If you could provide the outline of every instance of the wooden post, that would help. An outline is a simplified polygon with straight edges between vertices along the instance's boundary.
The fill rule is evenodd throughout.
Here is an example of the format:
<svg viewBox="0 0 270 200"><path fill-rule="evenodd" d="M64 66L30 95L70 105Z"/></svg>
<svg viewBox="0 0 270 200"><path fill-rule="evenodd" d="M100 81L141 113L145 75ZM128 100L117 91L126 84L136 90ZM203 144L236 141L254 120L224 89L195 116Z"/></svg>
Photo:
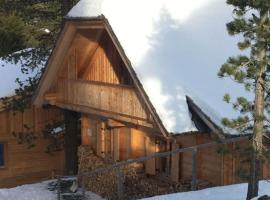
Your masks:
<svg viewBox="0 0 270 200"><path fill-rule="evenodd" d="M101 147L101 155L104 159L105 156L106 150L106 143L105 132L106 126L104 122L101 123L100 133Z"/></svg>
<svg viewBox="0 0 270 200"><path fill-rule="evenodd" d="M197 150L195 147L192 152L192 179L191 188L194 192L197 188Z"/></svg>
<svg viewBox="0 0 270 200"><path fill-rule="evenodd" d="M117 170L117 194L118 200L122 200L124 199L123 196L124 189L123 187L124 175L122 170L121 167L118 167Z"/></svg>
<svg viewBox="0 0 270 200"><path fill-rule="evenodd" d="M119 129L117 128L113 130L113 155L114 161L119 161L120 157L119 156Z"/></svg>
<svg viewBox="0 0 270 200"><path fill-rule="evenodd" d="M179 182L179 156L180 158L179 153L172 155L171 162L171 180L174 182ZM172 150L175 150L179 148L179 144L175 143L173 143L172 146Z"/></svg>
<svg viewBox="0 0 270 200"><path fill-rule="evenodd" d="M145 168L146 174L154 175L156 174L155 159L154 157L153 159L147 160L146 163L146 170ZM155 143L150 139L152 138L146 137L146 156L148 156L152 155L156 153L155 150Z"/></svg>
<svg viewBox="0 0 270 200"><path fill-rule="evenodd" d="M90 145L90 137L89 133L90 125L90 121L88 115L83 114L81 118L81 141L82 145Z"/></svg>

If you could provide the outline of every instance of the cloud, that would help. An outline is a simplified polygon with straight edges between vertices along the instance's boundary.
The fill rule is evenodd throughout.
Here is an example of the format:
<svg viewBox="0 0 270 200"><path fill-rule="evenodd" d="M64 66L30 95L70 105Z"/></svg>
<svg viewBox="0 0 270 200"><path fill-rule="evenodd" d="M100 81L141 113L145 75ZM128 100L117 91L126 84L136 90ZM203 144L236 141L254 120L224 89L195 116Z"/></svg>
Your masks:
<svg viewBox="0 0 270 200"><path fill-rule="evenodd" d="M128 0L104 0L102 6L102 12L109 20L116 34L125 48L126 52L134 65L135 66L141 62L146 54L149 50L151 46L148 38L152 36L155 32L155 24L159 22L163 13L165 9L176 23L183 23L187 21L197 10L201 9L205 6L216 0L147 0L138 0L134 1Z"/></svg>
<svg viewBox="0 0 270 200"><path fill-rule="evenodd" d="M170 107L170 105L172 101L172 96L169 95L164 92L164 88L162 88L162 84L161 82L158 78L154 77L148 77L147 79L143 80L143 85L151 101L158 113L163 122L163 123L167 130L172 130L175 128L176 124L175 112Z"/></svg>

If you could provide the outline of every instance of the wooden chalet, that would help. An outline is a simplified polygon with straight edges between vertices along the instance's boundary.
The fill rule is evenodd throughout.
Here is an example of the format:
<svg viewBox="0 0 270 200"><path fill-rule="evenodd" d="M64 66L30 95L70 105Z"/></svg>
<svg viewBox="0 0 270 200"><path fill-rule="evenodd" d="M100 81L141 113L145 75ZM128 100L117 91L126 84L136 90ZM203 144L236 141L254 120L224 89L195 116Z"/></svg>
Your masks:
<svg viewBox="0 0 270 200"><path fill-rule="evenodd" d="M27 182L47 177L53 172L64 170L64 163L66 163L66 173L76 173L76 164L68 159L76 156L77 150L71 147L77 145L90 145L97 155L104 158L109 157L116 161L126 160L154 154L158 152L169 151L179 148L183 148L215 141L231 137L223 133L225 132L209 118L191 98L187 97L187 103L192 120L198 130L184 133L172 134L166 129L161 118L149 98L135 72L133 67L106 17L102 15L94 17L67 17L62 31L54 49L47 63L46 68L33 99L33 105L23 113L13 115L11 111L5 110L0 113L0 142L4 147L4 164L0 169L0 183L4 185L19 185L19 178ZM31 124L35 132L41 131L47 121L61 118L66 121L66 137L72 137L68 144L71 148L65 151L65 157L62 152L52 157L42 152L47 141L41 139L41 144L31 150L17 144L12 135L13 130L23 131L23 124ZM216 146L198 150L196 157L197 163L198 179L205 180L215 185L222 185L240 182L235 173L240 161L235 157L218 152ZM144 163L145 173L152 175L167 174L173 181L177 182L183 179L190 179L192 175L192 152L187 152L172 156L149 160ZM262 177L268 177L270 172L265 165ZM51 109L43 110L42 105L50 105ZM236 143L227 145L231 149L235 148ZM10 182L5 182L8 177ZM79 135L80 141L76 139ZM248 141L240 141L244 143Z"/></svg>

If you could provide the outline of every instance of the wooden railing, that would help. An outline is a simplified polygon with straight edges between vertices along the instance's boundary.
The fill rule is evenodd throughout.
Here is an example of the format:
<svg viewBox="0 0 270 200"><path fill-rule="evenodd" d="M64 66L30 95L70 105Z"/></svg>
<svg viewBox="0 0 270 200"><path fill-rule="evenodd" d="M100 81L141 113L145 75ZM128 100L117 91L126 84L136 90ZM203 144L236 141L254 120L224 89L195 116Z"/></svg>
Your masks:
<svg viewBox="0 0 270 200"><path fill-rule="evenodd" d="M142 162L153 159L158 158L171 156L175 154L187 152L192 152L192 175L191 188L193 191L197 189L197 153L199 149L207 148L212 147L219 145L223 145L236 142L243 141L249 139L249 136L244 136L242 137L238 137L222 140L221 141L213 142L197 145L185 148L181 148L171 151L166 152L156 153L152 155L138 158L136 159L132 159L125 161L119 162L110 166L110 167L99 168L90 172L81 173L75 176L58 176L58 200L61 200L60 189L60 185L61 179L70 178L77 178L77 180L81 180L82 192L83 197L85 200L85 179L88 177L114 170L115 168L117 171L117 195L119 200L123 200L123 185L124 175L121 169L121 167L122 167L135 163Z"/></svg>
<svg viewBox="0 0 270 200"><path fill-rule="evenodd" d="M70 104L75 105L85 106L101 110L103 110L115 113L124 114L128 116L132 116L140 119L147 120L147 113L146 115L145 107L139 99L133 87L124 85L120 85L98 82L93 81L77 80L59 79L57 85L57 101L60 103L66 103Z"/></svg>

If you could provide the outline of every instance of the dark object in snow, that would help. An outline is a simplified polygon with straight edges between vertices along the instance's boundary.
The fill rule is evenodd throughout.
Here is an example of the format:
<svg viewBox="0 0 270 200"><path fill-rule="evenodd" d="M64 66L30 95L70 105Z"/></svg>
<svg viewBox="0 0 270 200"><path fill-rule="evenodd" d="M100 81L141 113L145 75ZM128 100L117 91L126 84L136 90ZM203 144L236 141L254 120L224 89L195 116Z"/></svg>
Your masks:
<svg viewBox="0 0 270 200"><path fill-rule="evenodd" d="M259 197L258 200L270 200L270 196L266 195Z"/></svg>
<svg viewBox="0 0 270 200"><path fill-rule="evenodd" d="M63 194L62 196L62 200L83 200L83 198L84 200L83 195L79 194Z"/></svg>
<svg viewBox="0 0 270 200"><path fill-rule="evenodd" d="M60 192L63 193L76 193L78 189L78 185L76 180L74 179L70 179L66 180L61 180L60 185ZM57 191L57 186L58 188L57 181L53 181L48 184L48 190L53 191Z"/></svg>

